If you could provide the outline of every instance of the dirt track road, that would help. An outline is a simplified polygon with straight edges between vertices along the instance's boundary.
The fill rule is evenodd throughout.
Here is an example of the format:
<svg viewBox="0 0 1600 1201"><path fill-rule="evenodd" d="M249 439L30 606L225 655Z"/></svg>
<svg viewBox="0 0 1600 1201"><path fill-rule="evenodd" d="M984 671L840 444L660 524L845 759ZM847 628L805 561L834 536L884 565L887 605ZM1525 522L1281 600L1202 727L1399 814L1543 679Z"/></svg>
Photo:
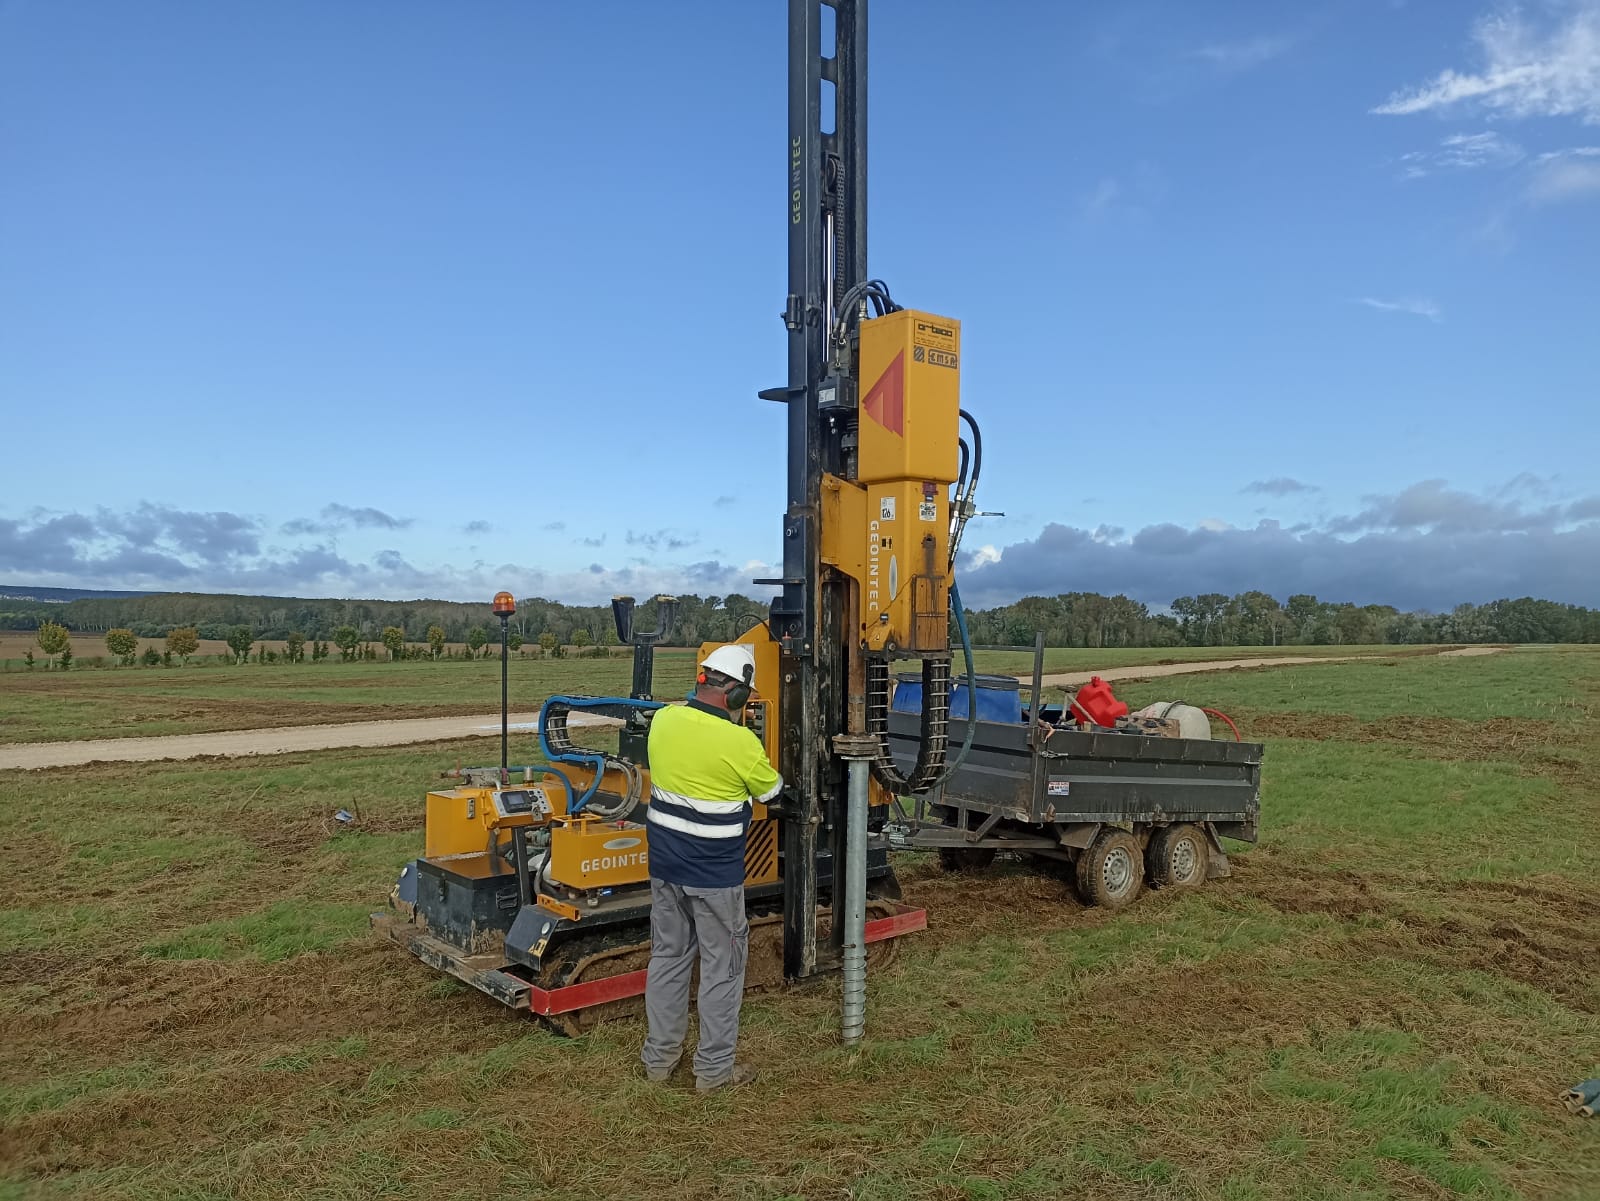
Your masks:
<svg viewBox="0 0 1600 1201"><path fill-rule="evenodd" d="M0 747L0 769L34 770L100 762L178 760L209 756L254 756L335 748L392 746L475 737L497 737L501 728L498 714L282 727L144 738L123 738ZM537 713L509 714L510 731L524 734L536 729ZM568 722L570 728L607 724L613 720L573 714Z"/></svg>
<svg viewBox="0 0 1600 1201"><path fill-rule="evenodd" d="M253 756L348 747L379 747L498 735L501 726L497 714L477 716L429 718L217 732L149 738L123 738L0 747L0 769L35 770L100 762L178 760L209 756ZM1096 675L1107 681L1150 678L1233 669L1328 663L1383 656L1353 656L1252 658L1115 668L1098 671L1045 674L1045 686L1066 687L1086 683ZM508 716L511 730L525 733L536 729L537 713L519 713ZM571 727L614 724L614 719L574 715L568 720ZM1493 654L1499 647L1473 647L1441 653L1445 655Z"/></svg>
<svg viewBox="0 0 1600 1201"><path fill-rule="evenodd" d="M1087 683L1096 676L1106 681L1153 678L1234 669L1339 662L1360 658L1371 658L1379 656L1361 655L1357 656L1290 656L1151 665L1065 673L1047 673L1042 678L1045 687L1068 687ZM1017 677L1031 686L1031 674Z"/></svg>

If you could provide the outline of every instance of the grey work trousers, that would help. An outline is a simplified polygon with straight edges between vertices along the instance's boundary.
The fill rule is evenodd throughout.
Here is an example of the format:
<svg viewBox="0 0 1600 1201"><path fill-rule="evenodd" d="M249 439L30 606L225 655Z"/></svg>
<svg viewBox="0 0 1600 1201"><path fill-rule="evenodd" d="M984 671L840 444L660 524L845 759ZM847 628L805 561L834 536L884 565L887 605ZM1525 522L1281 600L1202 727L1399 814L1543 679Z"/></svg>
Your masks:
<svg viewBox="0 0 1600 1201"><path fill-rule="evenodd" d="M645 992L648 1030L640 1058L648 1069L669 1069L679 1061L687 1031L691 981L697 957L701 968L698 996L699 1036L693 1072L699 1080L720 1081L733 1070L748 951L749 926L745 910L744 886L705 888L682 886L652 878L652 950Z"/></svg>

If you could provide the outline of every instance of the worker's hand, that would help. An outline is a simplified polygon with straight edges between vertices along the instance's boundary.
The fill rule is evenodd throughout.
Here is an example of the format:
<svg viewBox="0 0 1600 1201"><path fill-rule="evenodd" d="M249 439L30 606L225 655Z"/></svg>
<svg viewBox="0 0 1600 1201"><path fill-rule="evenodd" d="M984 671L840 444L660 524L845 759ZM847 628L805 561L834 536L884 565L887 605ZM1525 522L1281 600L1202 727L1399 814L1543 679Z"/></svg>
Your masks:
<svg viewBox="0 0 1600 1201"><path fill-rule="evenodd" d="M798 812L798 797L790 788L785 787L780 793L766 804L769 817L787 817Z"/></svg>

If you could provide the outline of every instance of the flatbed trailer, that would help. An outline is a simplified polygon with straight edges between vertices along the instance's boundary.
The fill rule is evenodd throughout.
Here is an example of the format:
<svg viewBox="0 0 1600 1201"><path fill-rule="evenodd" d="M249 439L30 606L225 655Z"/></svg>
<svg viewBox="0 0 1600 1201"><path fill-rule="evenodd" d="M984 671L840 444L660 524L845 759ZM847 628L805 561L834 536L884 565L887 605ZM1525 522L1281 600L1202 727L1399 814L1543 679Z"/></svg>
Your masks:
<svg viewBox="0 0 1600 1201"><path fill-rule="evenodd" d="M1254 844L1259 834L1261 743L1166 737L1105 727L1082 729L1067 714L1042 704L1042 644L1036 646L1032 703L1020 708L1021 720L990 720L983 715L981 676L967 698L967 716L950 715L948 743L955 770L919 804L901 799L888 825L893 847L937 851L948 869L980 868L1000 853L1013 853L1047 865L1071 866L1084 903L1117 909L1133 902L1145 887L1193 887L1231 874L1223 838ZM919 712L903 706L890 712L887 732L895 759L908 762L916 755ZM971 722L971 746L961 759Z"/></svg>

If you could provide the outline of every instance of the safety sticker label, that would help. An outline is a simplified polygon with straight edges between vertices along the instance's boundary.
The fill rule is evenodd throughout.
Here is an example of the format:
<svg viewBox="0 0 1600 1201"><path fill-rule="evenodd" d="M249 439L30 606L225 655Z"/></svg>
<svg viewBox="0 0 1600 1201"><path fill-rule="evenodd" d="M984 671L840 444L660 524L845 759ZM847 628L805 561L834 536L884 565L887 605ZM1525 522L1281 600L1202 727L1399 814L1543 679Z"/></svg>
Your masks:
<svg viewBox="0 0 1600 1201"><path fill-rule="evenodd" d="M922 501L919 505L919 516L921 521L937 521L937 504L933 501Z"/></svg>
<svg viewBox="0 0 1600 1201"><path fill-rule="evenodd" d="M1050 778L1047 783L1047 796L1070 796L1070 781L1065 779Z"/></svg>
<svg viewBox="0 0 1600 1201"><path fill-rule="evenodd" d="M895 520L896 514L896 499L893 495L880 497L880 520L885 521Z"/></svg>

